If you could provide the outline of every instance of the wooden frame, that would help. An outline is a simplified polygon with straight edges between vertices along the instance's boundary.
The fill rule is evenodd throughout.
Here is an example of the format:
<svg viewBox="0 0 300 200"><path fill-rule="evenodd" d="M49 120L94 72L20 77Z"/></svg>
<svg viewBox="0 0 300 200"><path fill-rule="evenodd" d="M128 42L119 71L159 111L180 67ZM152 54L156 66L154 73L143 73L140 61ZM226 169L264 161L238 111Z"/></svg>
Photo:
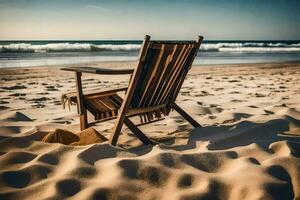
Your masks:
<svg viewBox="0 0 300 200"><path fill-rule="evenodd" d="M191 66L203 39L203 37L199 36L197 41L174 41L155 41L155 43L150 43L150 36L146 35L143 42L140 52L138 66L134 69L118 69L114 70L99 68L83 67L64 68L61 70L74 71L76 75L77 97L77 104L79 113L81 130L86 129L89 125L87 118L87 112L85 105L81 82L81 76L83 72L88 73L112 75L117 74L132 74L126 94L118 113L113 131L109 140L109 144L116 145L124 123L144 144L151 144L153 143L128 117L150 112L153 110L157 110L163 108L167 109L167 114L173 109L176 111L192 125L195 127L201 127L201 125L197 122L175 103L176 98L187 74ZM152 48L160 48L160 43L164 44L166 49L171 48L170 45L179 44L188 45L192 43L195 50L194 56L190 58L189 63L188 70L183 70L183 74L176 73L176 80L171 79L171 82L168 90L172 89L173 92L171 98L166 105L160 102L159 105L151 107L144 107L133 109L129 107L136 88L146 59L149 46ZM155 102L160 101L168 96L170 91L164 91L164 97L155 100ZM172 88L172 84L176 81L176 89ZM102 95L112 94L109 91ZM191 52L191 50L186 50L186 54ZM162 81L160 77L159 82ZM93 121L90 125L95 123ZM152 101L153 97L149 100ZM114 119L115 117L110 118Z"/></svg>

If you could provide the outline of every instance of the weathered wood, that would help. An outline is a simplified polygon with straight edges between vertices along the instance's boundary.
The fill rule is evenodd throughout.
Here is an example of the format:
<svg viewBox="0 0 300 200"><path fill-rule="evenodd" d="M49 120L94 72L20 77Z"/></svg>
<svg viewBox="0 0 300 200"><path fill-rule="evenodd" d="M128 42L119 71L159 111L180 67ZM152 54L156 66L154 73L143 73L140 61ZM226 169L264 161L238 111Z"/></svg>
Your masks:
<svg viewBox="0 0 300 200"><path fill-rule="evenodd" d="M153 94L151 97L149 104L152 105L157 105L160 94L163 90L163 86L166 80L165 80L170 68L170 65L174 59L174 56L177 50L178 45L173 45L173 49L172 47L171 52L167 58L165 65L162 70L158 80L154 89Z"/></svg>
<svg viewBox="0 0 300 200"><path fill-rule="evenodd" d="M160 62L163 57L164 53L164 45L161 46L161 51L160 51L157 59L154 66L153 65L153 70L150 75L150 78L145 87L140 99L140 103L139 106L141 106L144 101L145 95L149 95L149 91L148 88L152 86L154 86L154 81L157 76L157 71L159 70ZM152 95L151 93L150 95ZM144 105L145 107L145 104Z"/></svg>
<svg viewBox="0 0 300 200"><path fill-rule="evenodd" d="M177 85L177 87L174 92L171 100L170 101L170 105L174 103L175 103L175 101L178 95L180 88L181 88L185 78L192 65L193 62L196 56L198 51L199 51L200 46L203 40L203 37L202 36L198 36L198 40L196 45L195 50L193 57L192 57L190 62L190 66L187 67L189 68L185 70L183 75L181 79Z"/></svg>
<svg viewBox="0 0 300 200"><path fill-rule="evenodd" d="M138 108L128 109L128 111L126 113L127 116L131 116L138 115L144 113L146 113L158 110L162 108L166 107L167 104L163 104L161 105L155 106L151 106L142 108Z"/></svg>
<svg viewBox="0 0 300 200"><path fill-rule="evenodd" d="M141 48L139 58L139 62L137 67L134 71L132 80L129 85L127 92L117 117L116 123L114 127L113 132L109 140L110 144L115 145L116 145L120 132L122 128L125 117L127 111L137 84L146 56L147 51L150 38L150 36L146 35Z"/></svg>
<svg viewBox="0 0 300 200"><path fill-rule="evenodd" d="M175 40L151 40L151 42L156 43L171 44L187 44L196 43L195 40L179 40L181 41Z"/></svg>
<svg viewBox="0 0 300 200"><path fill-rule="evenodd" d="M61 70L68 71L87 73L100 74L106 75L123 74L132 74L134 70L135 69L112 69L104 68L86 67L71 67L67 68L61 68Z"/></svg>
<svg viewBox="0 0 300 200"><path fill-rule="evenodd" d="M183 117L192 125L195 127L203 127L190 116L181 108L175 103L173 105L172 103L172 108L173 108Z"/></svg>
<svg viewBox="0 0 300 200"><path fill-rule="evenodd" d="M174 69L167 85L165 87L163 92L159 103L165 103L168 99L168 98L173 92L173 90L174 86L179 84L178 82L178 78L180 75L183 69L183 67L182 67L188 57L189 54L192 49L188 47L190 47L190 45L183 49L182 54L181 53L179 57L178 55L177 61L175 64Z"/></svg>
<svg viewBox="0 0 300 200"><path fill-rule="evenodd" d="M84 95L84 99L90 100L91 99L95 99L100 97L104 97L107 96L112 95L118 92L125 91L129 88L126 87L122 87L124 88L118 88L105 91L95 93L87 94Z"/></svg>
<svg viewBox="0 0 300 200"><path fill-rule="evenodd" d="M157 122L165 119L163 116L162 118L156 119L155 120L142 123L140 123L136 124L137 127L149 124Z"/></svg>
<svg viewBox="0 0 300 200"><path fill-rule="evenodd" d="M146 144L152 143L150 139L129 119L129 117L139 115L143 124L155 121L163 116L167 116L172 108L173 108L189 122L197 128L202 126L175 103L176 98L187 74L192 65L194 59L204 37L199 36L198 41L150 41L150 36L146 35L139 55L139 61L135 70L129 69L117 69L115 70L89 67L63 68L63 70L72 71L76 72L77 82L77 100L79 113L81 113L81 128L87 127L86 108L95 116L96 121L89 124L94 124L103 121L117 118L113 131L109 139L110 144L116 145L124 123L138 138ZM99 74L131 74L129 85L126 91L124 101L116 93L122 90L118 89L107 91L102 93L86 95L82 95L81 76L81 72Z"/></svg>
<svg viewBox="0 0 300 200"><path fill-rule="evenodd" d="M87 114L86 108L84 106L84 102L82 88L81 78L82 74L81 72L76 72L76 79L77 97L77 104L79 113L80 121L80 129L83 130L87 128L88 127Z"/></svg>
<svg viewBox="0 0 300 200"><path fill-rule="evenodd" d="M145 144L147 145L148 144L153 144L153 142L145 135L144 134L133 122L126 117L124 118L124 122L126 125L138 138L139 139Z"/></svg>

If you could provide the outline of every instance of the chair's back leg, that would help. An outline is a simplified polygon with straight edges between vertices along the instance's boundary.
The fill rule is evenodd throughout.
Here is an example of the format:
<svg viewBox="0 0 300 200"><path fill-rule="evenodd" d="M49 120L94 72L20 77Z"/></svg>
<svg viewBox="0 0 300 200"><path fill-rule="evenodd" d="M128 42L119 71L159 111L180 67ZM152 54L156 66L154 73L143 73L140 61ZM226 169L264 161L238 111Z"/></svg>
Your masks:
<svg viewBox="0 0 300 200"><path fill-rule="evenodd" d="M153 144L153 142L138 128L131 120L126 117L125 116L124 122L126 125L138 138L139 139L145 144L147 145L148 144Z"/></svg>
<svg viewBox="0 0 300 200"><path fill-rule="evenodd" d="M79 113L80 123L80 129L83 130L87 128L88 128L87 113L87 111L85 107L84 106L84 102L82 88L81 78L82 74L81 72L76 72L76 78L77 96L77 108Z"/></svg>
<svg viewBox="0 0 300 200"><path fill-rule="evenodd" d="M173 103L172 105L172 109L173 108L183 117L192 125L195 127L202 127L201 125L190 116L181 108L175 103Z"/></svg>

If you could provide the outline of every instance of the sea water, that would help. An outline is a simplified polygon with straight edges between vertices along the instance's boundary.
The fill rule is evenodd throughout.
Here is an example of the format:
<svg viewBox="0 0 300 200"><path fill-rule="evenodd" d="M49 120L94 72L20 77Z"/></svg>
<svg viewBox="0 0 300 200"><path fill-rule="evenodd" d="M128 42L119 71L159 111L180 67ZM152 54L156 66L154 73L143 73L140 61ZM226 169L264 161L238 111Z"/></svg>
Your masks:
<svg viewBox="0 0 300 200"><path fill-rule="evenodd" d="M141 46L142 41L136 40L121 40L71 41L55 41L0 41L0 68L9 67L23 67L49 65L72 64L80 63L114 61L136 61L138 58L138 52ZM300 61L300 41L222 41L204 41L201 46L200 51L195 59L194 63L199 65L220 64L252 63L296 61Z"/></svg>

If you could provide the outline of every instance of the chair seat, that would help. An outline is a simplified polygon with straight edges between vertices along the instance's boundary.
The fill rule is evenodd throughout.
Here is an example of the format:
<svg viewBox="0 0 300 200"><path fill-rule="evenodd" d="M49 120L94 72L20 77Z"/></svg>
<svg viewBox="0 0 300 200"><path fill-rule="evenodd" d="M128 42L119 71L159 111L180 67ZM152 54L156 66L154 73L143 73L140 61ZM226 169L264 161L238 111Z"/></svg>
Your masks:
<svg viewBox="0 0 300 200"><path fill-rule="evenodd" d="M84 105L88 111L94 115L96 121L97 120L102 120L116 117L123 101L123 100L119 95L115 93L116 94L110 94L106 96L100 96L97 98L89 99L85 99L84 101Z"/></svg>
<svg viewBox="0 0 300 200"><path fill-rule="evenodd" d="M119 91L125 90L128 88L120 88L111 90L93 91L88 91L83 95L84 101L84 106L95 118L95 120L100 121L116 118L119 110L123 101L123 99L116 93ZM129 109L126 116L134 116L139 115L141 123L151 122L152 121L157 120L162 118L162 113L165 117L167 115L165 109L165 104L159 106L134 109ZM63 107L64 109L68 104L69 110L71 105L75 105L77 102L77 92L69 92L62 95L62 99Z"/></svg>
<svg viewBox="0 0 300 200"><path fill-rule="evenodd" d="M83 95L84 101L84 106L90 113L94 115L96 121L97 120L103 120L112 118L117 116L117 113L120 108L123 101L123 100L117 93L117 92L126 90L128 88L126 87L122 88L120 88L107 90L97 91L88 91ZM75 92L69 92L67 93L62 95L62 98L63 108L65 108L67 103L70 110L70 106L76 104L77 102L77 93Z"/></svg>

